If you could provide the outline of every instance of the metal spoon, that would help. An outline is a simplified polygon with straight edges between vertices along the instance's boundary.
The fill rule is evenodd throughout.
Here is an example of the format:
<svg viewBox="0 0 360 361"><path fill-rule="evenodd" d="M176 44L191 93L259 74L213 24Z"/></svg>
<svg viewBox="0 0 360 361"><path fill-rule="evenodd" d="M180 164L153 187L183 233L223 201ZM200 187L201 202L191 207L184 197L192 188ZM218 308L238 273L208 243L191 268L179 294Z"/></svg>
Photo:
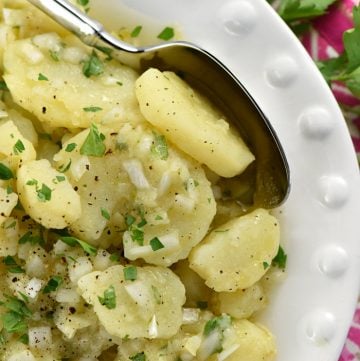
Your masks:
<svg viewBox="0 0 360 361"><path fill-rule="evenodd" d="M176 41L163 43L159 45L144 47L135 47L116 38L105 31L102 25L85 14L65 0L27 0L39 8L56 21L76 35L87 45L100 49L112 49L111 56L123 63L134 65L134 61L138 63L141 72L150 67L156 67L162 70L172 70L211 99L225 114L227 118L238 130L245 141L256 157L256 161L239 178L240 182L246 181L254 191L253 198L253 207L273 208L281 204L287 197L290 187L289 167L284 152L272 126L258 105L238 79L218 60L208 52L189 42Z"/></svg>

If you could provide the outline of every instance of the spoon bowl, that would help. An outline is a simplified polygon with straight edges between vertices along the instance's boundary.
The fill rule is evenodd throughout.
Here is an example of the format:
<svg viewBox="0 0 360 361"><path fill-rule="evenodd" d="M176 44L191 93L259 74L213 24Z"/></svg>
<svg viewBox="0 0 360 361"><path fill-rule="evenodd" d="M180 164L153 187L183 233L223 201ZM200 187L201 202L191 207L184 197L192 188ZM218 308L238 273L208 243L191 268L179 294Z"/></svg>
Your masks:
<svg viewBox="0 0 360 361"><path fill-rule="evenodd" d="M120 40L105 31L102 25L85 14L65 0L27 0L39 8L56 21L76 35L86 44L106 53L123 63L136 68L142 72L154 66L160 70L171 70L210 99L225 115L230 124L236 128L254 155L256 159L240 177L239 181L246 180L253 192L251 208L257 207L270 208L277 207L285 201L289 193L290 187L290 180L289 167L283 150L276 134L270 123L258 105L246 89L232 73L221 62L208 52L192 43L181 41L170 41L157 45L145 47L136 47Z"/></svg>

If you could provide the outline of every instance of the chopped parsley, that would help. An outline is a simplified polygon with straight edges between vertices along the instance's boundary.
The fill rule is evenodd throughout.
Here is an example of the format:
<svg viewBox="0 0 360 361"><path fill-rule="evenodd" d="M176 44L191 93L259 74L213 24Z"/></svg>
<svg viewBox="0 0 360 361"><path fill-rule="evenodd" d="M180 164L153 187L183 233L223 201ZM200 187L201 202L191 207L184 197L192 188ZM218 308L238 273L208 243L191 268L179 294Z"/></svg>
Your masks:
<svg viewBox="0 0 360 361"><path fill-rule="evenodd" d="M88 5L90 0L77 0L77 3L82 6L87 6Z"/></svg>
<svg viewBox="0 0 360 361"><path fill-rule="evenodd" d="M25 273L25 270L17 264L16 260L11 256L6 256L3 260L3 262L7 268L7 271L11 273Z"/></svg>
<svg viewBox="0 0 360 361"><path fill-rule="evenodd" d="M158 237L154 237L154 238L150 240L150 243L149 241L151 247L153 251L156 251L161 249L165 247L159 239Z"/></svg>
<svg viewBox="0 0 360 361"><path fill-rule="evenodd" d="M39 235L33 235L31 231L29 231L27 232L19 238L18 243L20 244L24 244L29 243L33 245L38 244L42 245L44 242L43 238Z"/></svg>
<svg viewBox="0 0 360 361"><path fill-rule="evenodd" d="M29 338L28 334L23 334L23 335L19 337L18 341L26 345L30 344L29 343Z"/></svg>
<svg viewBox="0 0 360 361"><path fill-rule="evenodd" d="M8 88L5 81L1 80L3 81L0 81L0 90L8 90Z"/></svg>
<svg viewBox="0 0 360 361"><path fill-rule="evenodd" d="M100 46L97 45L96 47L95 45L96 49L97 49L108 56L107 57L105 60L112 60L112 54L114 49L108 47Z"/></svg>
<svg viewBox="0 0 360 361"><path fill-rule="evenodd" d="M65 165L61 165L58 170L59 172L64 173L68 171L69 170L72 163L72 162L71 158L68 163Z"/></svg>
<svg viewBox="0 0 360 361"><path fill-rule="evenodd" d="M110 220L110 215L108 211L104 208L101 208L101 213L102 217L106 219L106 220Z"/></svg>
<svg viewBox="0 0 360 361"><path fill-rule="evenodd" d="M286 254L281 246L279 246L279 249L277 254L273 260L272 261L272 265L275 266L276 266L281 269L285 269L286 268L287 258L287 254Z"/></svg>
<svg viewBox="0 0 360 361"><path fill-rule="evenodd" d="M50 57L56 62L57 62L61 59L59 59L59 55L58 52L51 50L49 50Z"/></svg>
<svg viewBox="0 0 360 361"><path fill-rule="evenodd" d="M168 152L168 148L165 136L154 133L154 141L151 147L151 152L156 155L162 160L166 160L167 159L169 154Z"/></svg>
<svg viewBox="0 0 360 361"><path fill-rule="evenodd" d="M44 287L43 292L45 294L52 292L57 290L57 289L61 284L63 281L62 277L58 276L53 276L48 282L46 286Z"/></svg>
<svg viewBox="0 0 360 361"><path fill-rule="evenodd" d="M116 263L117 261L118 263L120 259L120 255L117 253L113 253L112 255L111 253L110 260L111 261Z"/></svg>
<svg viewBox="0 0 360 361"><path fill-rule="evenodd" d="M137 268L134 266L128 266L124 268L123 269L124 279L127 280L133 281L137 279Z"/></svg>
<svg viewBox="0 0 360 361"><path fill-rule="evenodd" d="M49 80L44 74L40 73L38 75L38 80L41 81L48 81Z"/></svg>
<svg viewBox="0 0 360 361"><path fill-rule="evenodd" d="M89 58L84 62L82 70L84 75L88 78L92 76L97 76L103 73L104 69L104 66L102 62L95 51L93 51Z"/></svg>
<svg viewBox="0 0 360 361"><path fill-rule="evenodd" d="M10 168L9 168L5 165L2 163L0 163L0 179L3 180L9 180L15 177L14 176L14 175Z"/></svg>
<svg viewBox="0 0 360 361"><path fill-rule="evenodd" d="M133 361L146 361L146 356L144 352L140 352L142 353L138 353L132 356L129 356L129 359Z"/></svg>
<svg viewBox="0 0 360 361"><path fill-rule="evenodd" d="M125 222L127 226L131 236L131 239L135 242L142 246L144 245L144 232L143 228L147 223L146 219L145 219L143 214L140 214L141 219L139 223L136 224L136 218L133 216L129 214L125 216Z"/></svg>
<svg viewBox="0 0 360 361"><path fill-rule="evenodd" d="M174 33L174 29L171 27L165 27L159 34L157 37L162 40L166 40L165 41L169 40L173 38L175 34Z"/></svg>
<svg viewBox="0 0 360 361"><path fill-rule="evenodd" d="M25 147L23 143L19 138L13 147L13 151L15 155L18 155L24 151L25 151Z"/></svg>
<svg viewBox="0 0 360 361"><path fill-rule="evenodd" d="M65 243L71 247L76 247L74 246L80 245L83 249L84 251L90 255L95 256L97 253L97 249L93 246L89 245L89 244L74 237L70 236L62 236L61 235L60 240Z"/></svg>
<svg viewBox="0 0 360 361"><path fill-rule="evenodd" d="M47 185L43 184L42 183L41 189L37 189L36 191L37 193L37 197L40 202L44 202L52 200L51 199L52 191Z"/></svg>
<svg viewBox="0 0 360 361"><path fill-rule="evenodd" d="M270 265L268 265L270 264L264 261L263 264L263 266L264 270L268 269Z"/></svg>
<svg viewBox="0 0 360 361"><path fill-rule="evenodd" d="M8 185L6 189L6 191L8 195L14 192L12 187L9 185Z"/></svg>
<svg viewBox="0 0 360 361"><path fill-rule="evenodd" d="M129 214L125 216L125 222L128 227L131 227L134 223L136 220L136 218L131 215L130 216Z"/></svg>
<svg viewBox="0 0 360 361"><path fill-rule="evenodd" d="M103 297L100 297L99 295L98 299L101 305L102 305L109 309L113 309L116 308L116 295L115 290L113 286L110 286L109 288L104 291L104 293Z"/></svg>
<svg viewBox="0 0 360 361"><path fill-rule="evenodd" d="M101 133L99 131L96 125L92 124L88 135L80 149L80 154L83 155L99 157L105 156L104 155L106 151L106 147L104 143L105 136Z"/></svg>
<svg viewBox="0 0 360 361"><path fill-rule="evenodd" d="M152 285L151 286L152 292L157 304L160 305L161 303L161 295L157 287L156 287Z"/></svg>
<svg viewBox="0 0 360 361"><path fill-rule="evenodd" d="M96 106L89 106L91 107L86 107L82 109L86 112L98 112L104 110L100 107Z"/></svg>
<svg viewBox="0 0 360 361"><path fill-rule="evenodd" d="M70 143L66 146L65 151L67 152L71 152L76 148L77 144L75 143Z"/></svg>
<svg viewBox="0 0 360 361"><path fill-rule="evenodd" d="M137 26L132 30L131 34L130 34L132 38L138 37L141 32L142 28L142 27L143 26L139 25Z"/></svg>
<svg viewBox="0 0 360 361"><path fill-rule="evenodd" d="M65 181L66 180L65 176L57 176L52 180L54 184L57 184Z"/></svg>

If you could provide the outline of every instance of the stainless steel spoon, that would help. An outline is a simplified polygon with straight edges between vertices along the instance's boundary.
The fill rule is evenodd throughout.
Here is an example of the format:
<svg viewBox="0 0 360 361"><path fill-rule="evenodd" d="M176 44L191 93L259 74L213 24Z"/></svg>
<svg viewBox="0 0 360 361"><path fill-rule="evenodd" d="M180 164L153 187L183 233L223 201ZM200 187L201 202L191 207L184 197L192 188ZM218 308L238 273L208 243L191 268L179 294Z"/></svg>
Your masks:
<svg viewBox="0 0 360 361"><path fill-rule="evenodd" d="M116 38L105 31L102 25L85 14L65 0L27 0L39 8L56 21L76 35L86 44L101 50L111 49L111 56L123 63L132 64L137 61L141 72L150 67L156 67L162 70L172 70L211 99L225 114L230 122L237 128L244 140L255 155L256 160L239 179L239 182L246 182L254 191L252 198L254 207L272 208L281 204L287 197L290 187L289 167L283 150L275 132L270 123L258 105L238 79L218 60L208 52L189 42L176 41L163 43L159 45L144 47L135 47Z"/></svg>

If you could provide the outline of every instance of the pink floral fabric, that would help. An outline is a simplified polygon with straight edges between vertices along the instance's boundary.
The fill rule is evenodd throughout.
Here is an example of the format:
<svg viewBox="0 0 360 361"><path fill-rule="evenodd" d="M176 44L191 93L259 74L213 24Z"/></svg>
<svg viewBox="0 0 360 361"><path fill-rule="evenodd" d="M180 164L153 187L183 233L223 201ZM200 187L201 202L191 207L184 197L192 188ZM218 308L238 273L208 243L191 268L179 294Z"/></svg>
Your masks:
<svg viewBox="0 0 360 361"><path fill-rule="evenodd" d="M352 7L359 4L359 0L340 0L332 6L327 14L319 18L314 21L309 32L302 36L301 41L314 60L323 60L337 56L344 51L342 36L344 31L353 27L352 16ZM344 115L348 125L353 141L354 147L360 161L360 119L359 112L354 110L360 108L360 100L352 95L350 91L341 83L334 83L332 87L333 92L340 105L344 111ZM360 361L360 300L341 355L339 361Z"/></svg>

